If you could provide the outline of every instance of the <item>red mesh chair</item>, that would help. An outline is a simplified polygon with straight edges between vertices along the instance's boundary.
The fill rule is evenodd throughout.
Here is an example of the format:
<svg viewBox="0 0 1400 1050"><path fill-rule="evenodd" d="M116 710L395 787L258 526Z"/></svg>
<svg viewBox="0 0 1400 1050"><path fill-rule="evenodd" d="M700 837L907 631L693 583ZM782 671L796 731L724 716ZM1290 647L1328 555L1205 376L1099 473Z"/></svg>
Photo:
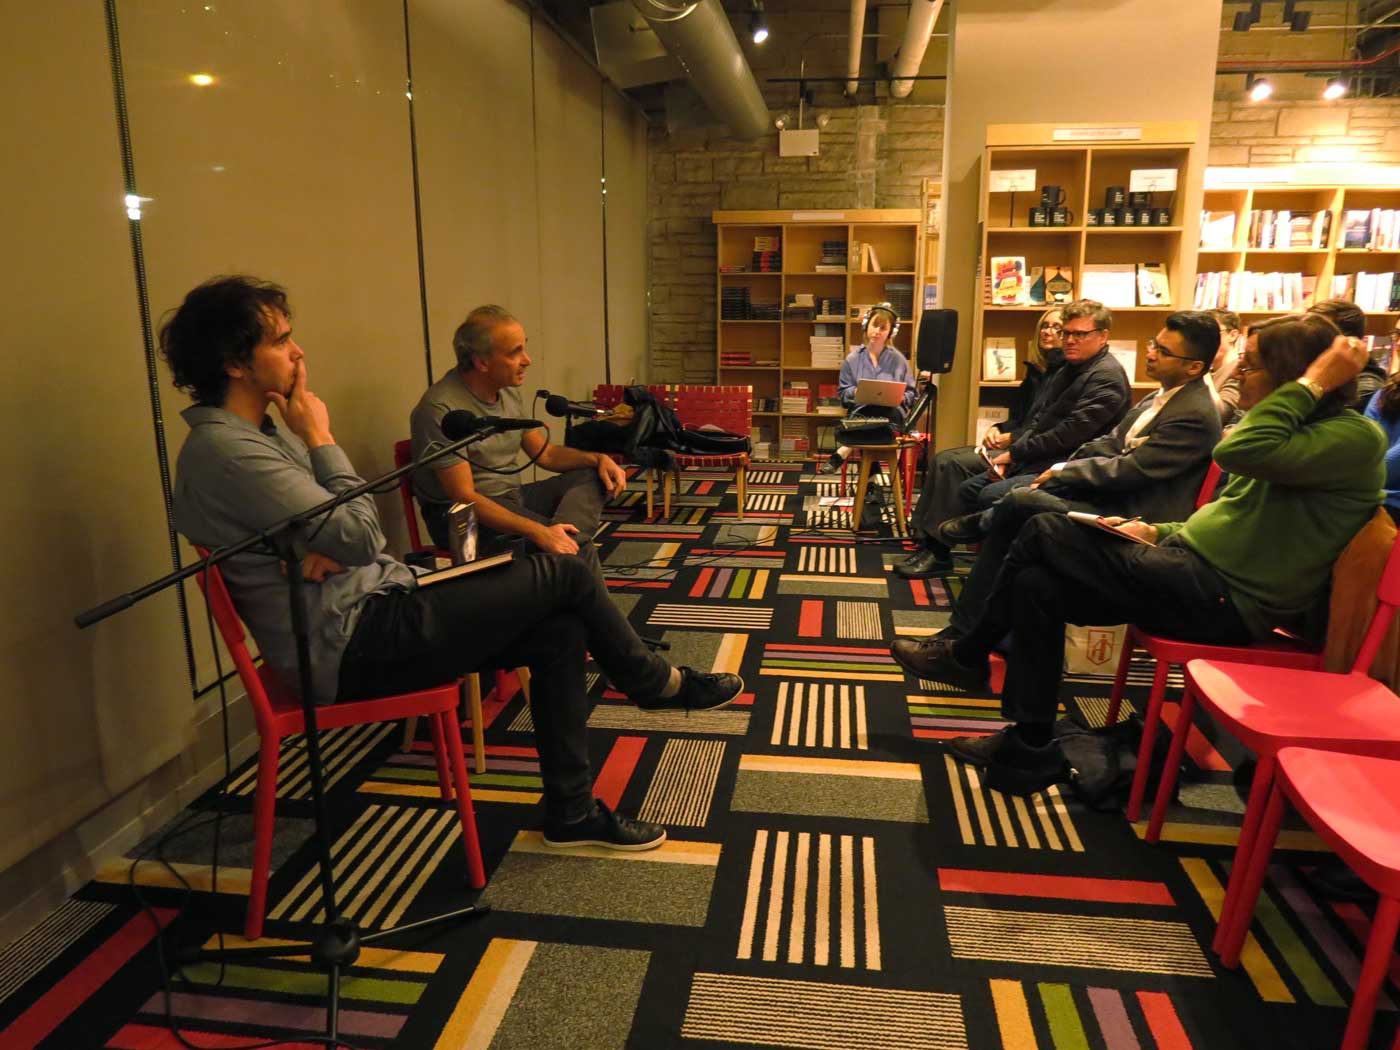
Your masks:
<svg viewBox="0 0 1400 1050"><path fill-rule="evenodd" d="M623 403L623 394L626 387L620 384L600 384L594 388L593 401L596 407L610 410ZM654 470L650 468L642 468L646 491L646 515L649 520L654 515ZM661 403L669 407L671 403L670 388L665 385L652 385L645 388ZM622 467L633 465L622 454L610 454L611 458Z"/></svg>
<svg viewBox="0 0 1400 1050"><path fill-rule="evenodd" d="M1164 697L1171 666L1199 658L1206 658L1311 670L1320 666L1321 654L1317 649L1280 634L1276 641L1242 646L1219 646L1182 641L1151 633L1135 625L1128 625L1104 724L1113 725L1117 720L1133 651L1140 648L1156 661L1153 680L1144 715L1144 727L1126 813L1130 821L1138 821L1147 785L1155 737L1160 725ZM1219 466L1212 461L1198 493L1196 508L1210 501L1221 473ZM1191 725L1178 714L1178 736L1184 740ZM1149 832L1149 841L1157 841L1155 833Z"/></svg>
<svg viewBox="0 0 1400 1050"><path fill-rule="evenodd" d="M1341 1045L1342 1050L1363 1050L1368 1044L1380 992L1386 979L1400 917L1400 760L1297 747L1278 750L1276 775L1247 872L1243 873L1237 913L1242 918L1221 953L1231 966L1238 960L1249 918L1254 909L1277 836L1286 797L1323 840L1380 896ZM1237 872L1232 869L1231 883L1235 884ZM1399 1035L1394 1046L1400 1050Z"/></svg>
<svg viewBox="0 0 1400 1050"><path fill-rule="evenodd" d="M464 676L462 686L472 726L474 770L483 775L486 771L481 682L479 674L472 673ZM450 558L449 552L422 542L416 503L412 488L412 476L410 472L400 477L398 487L404 510L406 525L412 550L416 552L427 552L445 558ZM401 440L394 444L394 467L401 468L413 462L410 440ZM509 679L506 671L499 669L495 673L496 694L500 701L509 696ZM406 721L402 749L406 751L410 748L416 734L416 719L411 718ZM529 670L520 666L515 671L519 685L528 702L529 696Z"/></svg>
<svg viewBox="0 0 1400 1050"><path fill-rule="evenodd" d="M245 921L245 936L250 940L260 939L263 929L272 844L281 739L306 731L302 704L266 664L255 665L247 649L244 630L217 566L196 576L248 696L260 738L258 774L254 800L254 850L251 886ZM456 785L456 802L462 825L471 888L481 889L486 881L460 735L454 724L459 697L457 682L431 689L388 697L334 704L318 708L317 723L320 730L421 716L429 716L440 787L444 799L453 798L452 783ZM203 559L209 552L196 548Z"/></svg>
<svg viewBox="0 0 1400 1050"><path fill-rule="evenodd" d="M730 433L749 437L752 429L752 386L677 385L672 388L673 405L681 426L695 428L712 425ZM738 500L737 519L743 521L746 498L746 474L750 456L747 452L713 455L672 454L674 469L663 476L663 514L669 519L672 485L679 491L679 470L688 467L717 468L734 468Z"/></svg>
<svg viewBox="0 0 1400 1050"><path fill-rule="evenodd" d="M1179 725L1187 727L1197 705L1258 757L1214 945L1227 965L1235 966L1252 906L1242 907L1244 874L1250 868L1280 749L1297 746L1348 753L1400 758L1400 699L1388 687L1367 675L1400 601L1400 543L1393 542L1377 592L1378 603L1349 674L1252 665L1209 659L1188 662ZM1166 770L1152 812L1148 838L1159 834L1176 778L1172 763L1180 763L1184 733L1174 735Z"/></svg>

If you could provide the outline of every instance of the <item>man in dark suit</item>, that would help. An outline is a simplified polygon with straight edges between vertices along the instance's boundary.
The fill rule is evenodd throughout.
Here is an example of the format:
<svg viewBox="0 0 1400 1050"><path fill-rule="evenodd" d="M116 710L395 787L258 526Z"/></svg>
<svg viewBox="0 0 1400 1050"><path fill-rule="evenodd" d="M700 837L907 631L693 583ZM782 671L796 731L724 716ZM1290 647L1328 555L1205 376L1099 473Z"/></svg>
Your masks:
<svg viewBox="0 0 1400 1050"><path fill-rule="evenodd" d="M1021 427L1013 433L1009 447L988 462L972 447L943 450L930 461L919 499L911 518L911 532L922 541L922 548L893 567L896 574L905 578L923 578L952 571L951 549L936 537L939 524L980 506L989 507L1023 475L1034 476L1069 456L1080 445L1104 433L1122 419L1130 405L1130 382L1122 368L1107 351L1112 315L1108 308L1093 300L1080 300L1065 307L1063 315L1064 365L1049 381Z"/></svg>
<svg viewBox="0 0 1400 1050"><path fill-rule="evenodd" d="M1048 467L1028 486L1011 490L989 510L946 521L937 535L945 543L981 541L979 554L959 597L945 638L961 636L976 621L1006 554L1024 523L1036 515L1074 510L1154 521L1176 521L1189 517L1222 430L1220 416L1204 378L1218 348L1221 330L1209 312L1174 312L1147 347L1146 374L1162 386L1137 404L1112 432L1081 446L1064 462ZM910 645L897 643L902 651Z"/></svg>

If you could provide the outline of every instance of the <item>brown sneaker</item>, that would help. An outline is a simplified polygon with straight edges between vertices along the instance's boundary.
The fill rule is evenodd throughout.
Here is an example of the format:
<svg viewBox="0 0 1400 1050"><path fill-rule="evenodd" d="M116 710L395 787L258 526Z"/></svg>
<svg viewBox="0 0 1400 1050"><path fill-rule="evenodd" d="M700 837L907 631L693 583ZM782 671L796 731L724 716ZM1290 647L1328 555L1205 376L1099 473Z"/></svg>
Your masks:
<svg viewBox="0 0 1400 1050"><path fill-rule="evenodd" d="M953 641L940 638L918 639L898 638L890 646L891 655L902 667L922 678L946 682L968 691L986 690L990 680L990 666L985 662L979 667L966 667L952 656Z"/></svg>

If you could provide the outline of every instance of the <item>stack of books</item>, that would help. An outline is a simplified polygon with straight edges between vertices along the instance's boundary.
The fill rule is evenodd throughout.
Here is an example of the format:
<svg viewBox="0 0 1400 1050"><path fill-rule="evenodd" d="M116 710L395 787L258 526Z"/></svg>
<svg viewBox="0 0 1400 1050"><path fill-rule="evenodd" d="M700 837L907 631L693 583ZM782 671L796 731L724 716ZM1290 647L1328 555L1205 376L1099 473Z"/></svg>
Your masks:
<svg viewBox="0 0 1400 1050"><path fill-rule="evenodd" d="M912 317L913 309L913 284L911 280L886 281L884 287L885 299L893 306L901 320L907 320Z"/></svg>
<svg viewBox="0 0 1400 1050"><path fill-rule="evenodd" d="M818 415L845 417L846 411L839 398L839 384L819 384L815 410Z"/></svg>
<svg viewBox="0 0 1400 1050"><path fill-rule="evenodd" d="M1216 271L1198 274L1194 303L1196 309L1228 309L1235 312L1291 312L1305 309L1313 301L1317 280L1316 276L1299 273L1272 272L1268 273Z"/></svg>
<svg viewBox="0 0 1400 1050"><path fill-rule="evenodd" d="M746 320L751 319L750 289L746 286L726 287L721 290L721 320Z"/></svg>
<svg viewBox="0 0 1400 1050"><path fill-rule="evenodd" d="M805 321L813 320L817 311L814 293L790 293L787 298L784 313L786 320Z"/></svg>
<svg viewBox="0 0 1400 1050"><path fill-rule="evenodd" d="M768 424L751 426L751 458L766 460L772 458L773 428Z"/></svg>
<svg viewBox="0 0 1400 1050"><path fill-rule="evenodd" d="M827 324L819 324L814 327L814 334L808 338L811 357L811 368L840 368L844 360L846 350L843 325Z"/></svg>
<svg viewBox="0 0 1400 1050"><path fill-rule="evenodd" d="M752 255L751 270L757 272L780 272L782 268L781 238L775 236L755 236Z"/></svg>
<svg viewBox="0 0 1400 1050"><path fill-rule="evenodd" d="M740 350L720 350L720 366L725 367L744 367L754 365L752 351Z"/></svg>
<svg viewBox="0 0 1400 1050"><path fill-rule="evenodd" d="M1374 273L1362 271L1356 273L1334 276L1332 282L1332 297L1348 299L1368 313L1379 312L1400 311L1400 279L1395 272Z"/></svg>
<svg viewBox="0 0 1400 1050"><path fill-rule="evenodd" d="M760 321L780 321L782 317L782 305L779 300L771 301L754 301L749 304L750 319Z"/></svg>
<svg viewBox="0 0 1400 1050"><path fill-rule="evenodd" d="M782 424L782 430L780 440L780 454L782 458L805 458L810 451L810 442L805 421L801 419L783 419Z"/></svg>
<svg viewBox="0 0 1400 1050"><path fill-rule="evenodd" d="M1346 209L1342 225L1342 248L1351 249L1394 250L1400 247L1400 209Z"/></svg>
<svg viewBox="0 0 1400 1050"><path fill-rule="evenodd" d="M1204 250L1230 250L1234 247L1236 215L1234 211L1215 211L1203 210L1200 214L1200 248Z"/></svg>
<svg viewBox="0 0 1400 1050"><path fill-rule="evenodd" d="M812 395L808 382L799 380L790 380L785 384L782 392L781 407L782 414L805 414L812 412Z"/></svg>
<svg viewBox="0 0 1400 1050"><path fill-rule="evenodd" d="M845 273L847 269L847 245L846 241L823 240L820 260L815 267L815 273Z"/></svg>
<svg viewBox="0 0 1400 1050"><path fill-rule="evenodd" d="M1327 247L1332 215L1331 210L1307 211L1277 210L1251 210L1246 245L1252 249L1323 249Z"/></svg>
<svg viewBox="0 0 1400 1050"><path fill-rule="evenodd" d="M755 396L753 403L755 412L776 413L779 409L779 403L778 399L764 396Z"/></svg>
<svg viewBox="0 0 1400 1050"><path fill-rule="evenodd" d="M817 309L816 320L839 322L845 320L846 301L844 297L818 297L817 302Z"/></svg>

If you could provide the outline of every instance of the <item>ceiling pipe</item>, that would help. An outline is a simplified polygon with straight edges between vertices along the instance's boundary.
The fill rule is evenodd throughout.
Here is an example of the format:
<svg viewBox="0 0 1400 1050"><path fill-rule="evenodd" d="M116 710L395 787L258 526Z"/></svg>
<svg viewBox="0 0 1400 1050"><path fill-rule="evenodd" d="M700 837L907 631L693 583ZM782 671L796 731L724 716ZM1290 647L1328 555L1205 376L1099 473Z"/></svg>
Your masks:
<svg viewBox="0 0 1400 1050"><path fill-rule="evenodd" d="M847 79L844 91L846 97L855 98L859 87L859 72L866 11L866 0L851 0L849 24L849 41L848 46Z"/></svg>
<svg viewBox="0 0 1400 1050"><path fill-rule="evenodd" d="M1353 71L1376 65L1384 59L1400 52L1400 46L1396 46L1369 58L1353 60L1270 60L1247 62L1235 62L1217 63L1216 75L1225 75L1252 72L1271 72L1276 73L1322 71Z"/></svg>
<svg viewBox="0 0 1400 1050"><path fill-rule="evenodd" d="M678 61L712 114L727 125L736 138L750 140L760 137L769 131L768 110L752 73L719 0L699 0L693 3L672 3L661 0L631 0L672 56Z"/></svg>
<svg viewBox="0 0 1400 1050"><path fill-rule="evenodd" d="M912 92L915 81L910 78L917 75L939 14L945 0L911 0L908 18L903 36L890 78L890 95L895 98L905 98Z"/></svg>

